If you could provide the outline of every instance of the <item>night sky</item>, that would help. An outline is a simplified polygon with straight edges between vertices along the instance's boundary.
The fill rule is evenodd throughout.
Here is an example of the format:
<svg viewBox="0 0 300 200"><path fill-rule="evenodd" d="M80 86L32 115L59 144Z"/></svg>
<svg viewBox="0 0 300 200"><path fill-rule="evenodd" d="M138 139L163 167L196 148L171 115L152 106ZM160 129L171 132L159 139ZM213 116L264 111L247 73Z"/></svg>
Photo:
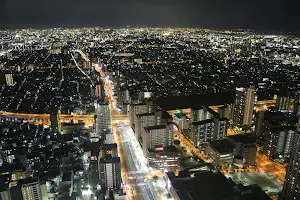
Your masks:
<svg viewBox="0 0 300 200"><path fill-rule="evenodd" d="M88 27L95 26L116 28L129 26L136 27L195 27L225 29L252 29L269 33L273 31L281 32L300 31L300 7L296 0L239 0L139 0L0 0L0 28L41 28L64 27Z"/></svg>

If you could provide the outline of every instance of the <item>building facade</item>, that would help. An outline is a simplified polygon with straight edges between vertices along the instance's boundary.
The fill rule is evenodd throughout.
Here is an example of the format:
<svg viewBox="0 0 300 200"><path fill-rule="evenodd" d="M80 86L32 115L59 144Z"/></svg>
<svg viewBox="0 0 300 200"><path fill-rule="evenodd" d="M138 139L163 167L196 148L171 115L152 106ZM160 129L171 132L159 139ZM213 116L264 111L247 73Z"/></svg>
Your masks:
<svg viewBox="0 0 300 200"><path fill-rule="evenodd" d="M120 189L121 187L121 166L120 159L119 157L115 157L107 156L105 157L100 159L99 161L99 165L100 169L99 170L100 176L100 180L101 186L105 187L107 189Z"/></svg>
<svg viewBox="0 0 300 200"><path fill-rule="evenodd" d="M300 118L299 118L297 130L297 132L294 136L292 140L292 144L291 148L290 159L287 169L285 180L282 193L281 200L295 200L300 199L300 127L299 129Z"/></svg>
<svg viewBox="0 0 300 200"><path fill-rule="evenodd" d="M233 118L233 124L238 127L249 126L251 126L253 122L255 106L257 99L256 89L252 86L248 88L236 88L236 97L234 105Z"/></svg>

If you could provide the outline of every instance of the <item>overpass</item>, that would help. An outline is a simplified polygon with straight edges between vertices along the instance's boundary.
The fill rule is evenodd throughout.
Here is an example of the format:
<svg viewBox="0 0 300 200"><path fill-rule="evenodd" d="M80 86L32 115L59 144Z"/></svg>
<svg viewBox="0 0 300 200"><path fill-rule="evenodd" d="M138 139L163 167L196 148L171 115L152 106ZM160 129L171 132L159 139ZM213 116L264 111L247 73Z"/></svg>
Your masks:
<svg viewBox="0 0 300 200"><path fill-rule="evenodd" d="M0 116L5 119L12 120L20 120L24 122L28 122L36 124L50 125L51 124L50 119L50 114L38 114L18 113L10 112L0 111ZM94 115L90 115L68 114L59 114L59 119L60 123L65 123L70 122L72 119L74 123L79 123L77 122L82 121L88 126L93 125L94 123ZM127 116L127 115L114 114L116 115L112 115L112 120L125 120Z"/></svg>

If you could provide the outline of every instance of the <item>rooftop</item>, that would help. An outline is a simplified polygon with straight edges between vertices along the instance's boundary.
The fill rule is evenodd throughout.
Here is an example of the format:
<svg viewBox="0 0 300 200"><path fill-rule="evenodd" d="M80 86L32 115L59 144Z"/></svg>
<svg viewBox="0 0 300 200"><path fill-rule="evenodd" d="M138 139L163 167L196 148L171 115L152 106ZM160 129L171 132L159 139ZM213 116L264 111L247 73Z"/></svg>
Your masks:
<svg viewBox="0 0 300 200"><path fill-rule="evenodd" d="M209 141L210 146L220 153L230 153L234 151L235 146L230 142L226 139L222 139L224 140L219 140Z"/></svg>

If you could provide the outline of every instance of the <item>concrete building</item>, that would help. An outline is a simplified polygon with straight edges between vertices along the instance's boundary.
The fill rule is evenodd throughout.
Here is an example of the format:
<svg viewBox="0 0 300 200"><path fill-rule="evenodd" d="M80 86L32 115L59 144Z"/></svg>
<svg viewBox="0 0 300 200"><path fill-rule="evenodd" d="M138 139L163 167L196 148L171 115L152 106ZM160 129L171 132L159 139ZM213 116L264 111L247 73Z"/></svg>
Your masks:
<svg viewBox="0 0 300 200"><path fill-rule="evenodd" d="M223 174L211 167L206 164L200 166L183 171L179 172L178 176L175 175L174 172L167 172L164 178L166 181L166 187L172 199L177 200L219 200L223 199L230 200L271 200L269 196L257 185L244 186L241 184L235 184L231 179L227 179Z"/></svg>
<svg viewBox="0 0 300 200"><path fill-rule="evenodd" d="M149 157L148 160L149 167L150 167L156 170L162 170L162 171L166 170L171 171L176 171L174 170L178 169L178 160L180 157L180 152L173 146L161 147L163 146L157 146L153 149L149 149L148 152Z"/></svg>
<svg viewBox="0 0 300 200"><path fill-rule="evenodd" d="M225 118L215 118L211 119L207 119L202 121L197 122L193 122L190 126L191 130L189 136L188 136L193 143L200 148L204 147L205 145L208 141L224 139L226 135L227 131L227 126L228 120Z"/></svg>
<svg viewBox="0 0 300 200"><path fill-rule="evenodd" d="M142 144L142 132L144 128L144 127L151 126L160 125L162 121L162 113L161 111L157 111L155 112L150 113L146 113L136 114L135 117L134 124L135 126L134 131L136 135L136 137Z"/></svg>
<svg viewBox="0 0 300 200"><path fill-rule="evenodd" d="M36 179L29 178L27 179L22 179L21 183L19 181L19 184L21 184L21 189L23 198L23 200L42 200L42 196L40 188L39 181Z"/></svg>
<svg viewBox="0 0 300 200"><path fill-rule="evenodd" d="M189 122L190 120L186 114L184 114L176 113L173 117L174 121L179 127L180 130L188 129L189 127Z"/></svg>
<svg viewBox="0 0 300 200"><path fill-rule="evenodd" d="M103 144L100 148L100 152L99 154L100 158L106 157L104 156L108 155L111 155L113 157L118 157L117 144L115 143L111 144Z"/></svg>
<svg viewBox="0 0 300 200"><path fill-rule="evenodd" d="M101 186L107 189L120 189L121 187L121 167L120 158L118 157L107 156L105 157L100 159L99 163L100 167L99 165L100 180Z"/></svg>
<svg viewBox="0 0 300 200"><path fill-rule="evenodd" d="M188 136L193 143L200 148L206 149L205 148L205 146L206 142L214 140L219 140L224 139L227 133L228 125L228 119L226 118L220 118L219 114L207 107L205 107L196 110L194 109L191 110L190 130L191 130Z"/></svg>
<svg viewBox="0 0 300 200"><path fill-rule="evenodd" d="M135 116L138 114L146 113L150 113L154 112L153 106L153 102L150 100L145 101L147 102L141 102L133 103L130 105L129 112L129 119L130 125L134 130L135 126L134 121L135 120Z"/></svg>
<svg viewBox="0 0 300 200"><path fill-rule="evenodd" d="M218 107L218 112L221 118L233 119L232 118L233 110L233 104L229 104L227 105L223 105L225 106Z"/></svg>
<svg viewBox="0 0 300 200"><path fill-rule="evenodd" d="M206 149L206 154L211 157L214 161L215 166L219 168L228 167L232 166L233 162L235 146L230 142L226 139L222 140L219 140L209 141L207 146Z"/></svg>
<svg viewBox="0 0 300 200"><path fill-rule="evenodd" d="M105 101L106 102L98 102L96 105L96 112L97 118L96 120L98 128L97 131L98 131L97 133L98 135L103 137L106 134L111 133L112 129L111 124L111 114L109 106L109 103Z"/></svg>
<svg viewBox="0 0 300 200"><path fill-rule="evenodd" d="M288 95L278 95L276 99L276 106L275 106L278 111L283 112L290 112L291 108L292 96Z"/></svg>
<svg viewBox="0 0 300 200"><path fill-rule="evenodd" d="M262 126L264 121L264 117L265 111L258 111L260 112L256 112L255 117L255 130L254 130L257 137L258 137L262 136L263 128Z"/></svg>
<svg viewBox="0 0 300 200"><path fill-rule="evenodd" d="M248 127L252 125L254 116L255 105L257 101L257 98L256 89L252 86L248 88L236 88L236 99L234 104L233 119L233 124L238 127L248 126Z"/></svg>
<svg viewBox="0 0 300 200"><path fill-rule="evenodd" d="M240 135L235 135L227 137L227 138L235 147L234 156L237 157L241 157L243 160L243 164L247 166L254 166L256 163L256 153L257 149L256 142L256 138L252 136L245 134L238 134Z"/></svg>
<svg viewBox="0 0 300 200"><path fill-rule="evenodd" d="M142 135L142 146L144 154L147 158L148 156L148 149L155 149L156 146L163 146L161 147L171 146L173 142L173 136L174 132L173 128L173 124L162 124L164 125L160 125L144 127L144 132Z"/></svg>
<svg viewBox="0 0 300 200"><path fill-rule="evenodd" d="M265 135L265 140L263 148L264 155L265 155L270 159L278 159L289 158L290 156L291 149L293 136L296 134L296 127L294 126L283 126L279 127L276 127L269 129L267 133Z"/></svg>
<svg viewBox="0 0 300 200"><path fill-rule="evenodd" d="M117 91L117 105L121 107L121 105L122 107L124 103L128 103L130 102L130 98L129 91L126 89L121 89Z"/></svg>
<svg viewBox="0 0 300 200"><path fill-rule="evenodd" d="M285 180L282 193L281 200L295 200L300 199L300 162L299 164L300 156L300 117L299 117L297 129L297 131L294 135L292 142L291 148L290 159L287 169Z"/></svg>

